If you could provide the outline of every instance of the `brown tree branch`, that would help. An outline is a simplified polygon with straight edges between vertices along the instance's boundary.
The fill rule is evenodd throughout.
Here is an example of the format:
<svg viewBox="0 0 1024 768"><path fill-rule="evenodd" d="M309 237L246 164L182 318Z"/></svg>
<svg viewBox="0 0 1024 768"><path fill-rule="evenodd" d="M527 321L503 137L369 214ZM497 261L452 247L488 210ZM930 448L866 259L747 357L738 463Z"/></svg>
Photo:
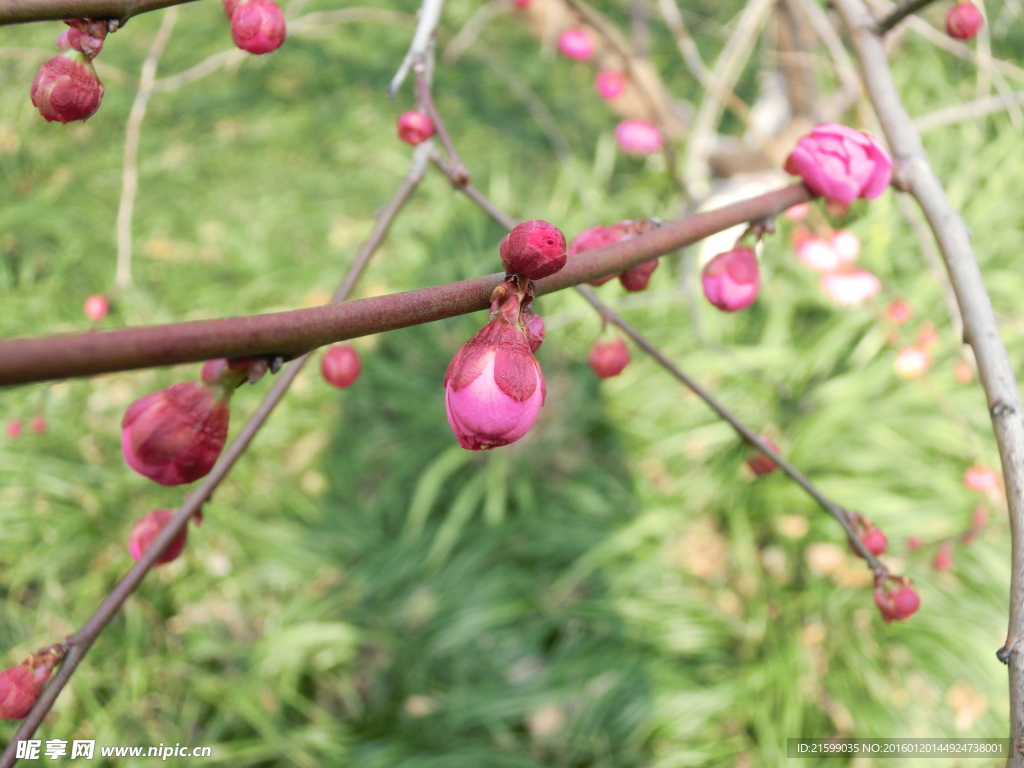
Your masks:
<svg viewBox="0 0 1024 768"><path fill-rule="evenodd" d="M105 331L93 331L0 341L0 386L201 361L220 357L295 356L325 344L483 310L489 306L489 296L504 275L496 274L464 281L336 305L251 316ZM796 184L721 208L673 221L652 232L571 258L563 270L536 283L539 296L623 271L651 259L663 256L731 226L776 215L795 204L812 199L804 184Z"/></svg>
<svg viewBox="0 0 1024 768"><path fill-rule="evenodd" d="M903 106L887 62L884 45L862 0L836 0L861 67L866 88L898 164L899 184L913 195L927 218L943 255L963 318L965 339L975 351L981 383L986 395L1002 463L1010 521L1012 558L1008 633L1005 644L997 654L1009 667L1010 708L1013 754L1007 765L1024 766L1024 660L1019 652L1024 628L1024 428L1019 389L978 264L973 252L968 229L948 199L926 156L918 131Z"/></svg>
<svg viewBox="0 0 1024 768"><path fill-rule="evenodd" d="M887 17L877 24L877 28L878 34L883 36L905 18L931 4L935 0L907 0L902 3Z"/></svg>
<svg viewBox="0 0 1024 768"><path fill-rule="evenodd" d="M153 566L158 558L212 494L247 448L270 414L283 397L312 353L308 353L288 365L234 440L196 490L188 495L185 502L140 559L129 571L81 628L66 640L69 650L58 672L48 684L0 758L0 768L9 768L15 763L17 742L31 737L93 643ZM411 167L390 201L378 214L374 228L357 255L331 301L336 304L345 301L371 258L386 236L391 224L420 183L426 170L429 145L423 144L415 153Z"/></svg>
<svg viewBox="0 0 1024 768"><path fill-rule="evenodd" d="M37 21L83 18L117 20L121 26L132 16L170 6L183 4L195 0L4 0L0 5L0 25L23 23Z"/></svg>

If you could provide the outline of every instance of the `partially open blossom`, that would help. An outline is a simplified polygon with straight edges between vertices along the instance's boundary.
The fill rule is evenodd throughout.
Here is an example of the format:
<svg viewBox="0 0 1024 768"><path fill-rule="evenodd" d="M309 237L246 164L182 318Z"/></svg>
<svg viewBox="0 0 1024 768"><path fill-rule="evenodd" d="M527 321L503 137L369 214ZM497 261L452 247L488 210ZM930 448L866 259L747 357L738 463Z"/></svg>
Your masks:
<svg viewBox="0 0 1024 768"><path fill-rule="evenodd" d="M623 339L617 337L609 340L599 341L594 343L589 354L588 363L598 377L604 379L619 375L630 361L629 351Z"/></svg>
<svg viewBox="0 0 1024 768"><path fill-rule="evenodd" d="M802 221L807 217L809 210L809 205L806 203L801 203L790 207L784 213L785 216L793 221Z"/></svg>
<svg viewBox="0 0 1024 768"><path fill-rule="evenodd" d="M16 439L22 434L22 424L20 420L15 419L10 421L6 425L6 432L9 438Z"/></svg>
<svg viewBox="0 0 1024 768"><path fill-rule="evenodd" d="M107 22L103 20L71 19L64 22L70 26L59 37L57 41L57 47L62 50L75 50L84 54L91 60L101 52L108 29Z"/></svg>
<svg viewBox="0 0 1024 768"><path fill-rule="evenodd" d="M906 301L900 300L896 300L889 304L887 311L887 318L896 325L902 325L909 321L912 316L912 310L910 306Z"/></svg>
<svg viewBox="0 0 1024 768"><path fill-rule="evenodd" d="M951 7L946 16L946 30L948 35L956 39L965 40L973 38L984 24L984 18L980 10L970 0L964 0Z"/></svg>
<svg viewBox="0 0 1024 768"><path fill-rule="evenodd" d="M970 364L963 360L961 360L956 363L954 370L954 376L957 382L964 384L970 383L974 377L974 371Z"/></svg>
<svg viewBox="0 0 1024 768"><path fill-rule="evenodd" d="M994 470L986 466L980 465L976 465L969 468L964 474L963 481L966 487L973 491L985 493L996 491L999 487L999 476Z"/></svg>
<svg viewBox="0 0 1024 768"><path fill-rule="evenodd" d="M491 318L486 326L460 348L449 365L444 380L446 391L446 410L449 423L461 446L469 450L487 450L512 443L524 436L533 424L545 399L546 389L541 367L532 353L526 334L518 323L520 297L509 291L492 302Z"/></svg>
<svg viewBox="0 0 1024 768"><path fill-rule="evenodd" d="M203 384L199 382L184 382L145 396L132 403L122 421L122 452L127 463L136 471L160 484L169 486L190 483L206 475L214 465L226 441L229 418L228 400L233 387Z"/></svg>
<svg viewBox="0 0 1024 768"><path fill-rule="evenodd" d="M702 272L702 285L705 296L713 305L724 311L733 312L745 308L754 302L760 290L760 274L756 256L751 248L744 246L739 246L729 251L719 254L706 264Z"/></svg>
<svg viewBox="0 0 1024 768"><path fill-rule="evenodd" d="M657 268L660 262L657 258L642 263L623 272L619 276L620 283L627 291L634 292L638 292L646 289L653 273Z"/></svg>
<svg viewBox="0 0 1024 768"><path fill-rule="evenodd" d="M904 584L891 589L881 586L876 586L873 593L873 598L881 613L883 619L889 624L894 620L906 620L920 608L920 598L912 587Z"/></svg>
<svg viewBox="0 0 1024 768"><path fill-rule="evenodd" d="M98 294L88 297L84 304L84 311L87 316L94 320L99 320L106 316L109 310L109 305L106 298Z"/></svg>
<svg viewBox="0 0 1024 768"><path fill-rule="evenodd" d="M595 89L599 96L607 100L613 100L623 93L627 82L626 77L622 72L615 70L602 70L597 75L595 79Z"/></svg>
<svg viewBox="0 0 1024 768"><path fill-rule="evenodd" d="M522 223L513 228L500 244L500 255L504 268L508 274L522 275L532 280L537 280L555 273L564 267L567 260L567 254L565 237L557 227L545 221L535 220Z"/></svg>
<svg viewBox="0 0 1024 768"><path fill-rule="evenodd" d="M132 557L136 562L141 559L152 543L174 517L174 511L167 509L158 509L148 513L136 521L131 530L129 542L129 551ZM161 555L155 560L155 565L160 565L168 563L179 557L185 547L187 540L188 530L186 526L171 542Z"/></svg>
<svg viewBox="0 0 1024 768"><path fill-rule="evenodd" d="M777 468L777 464L767 455L757 450L756 454L747 459L747 465L757 476L761 476L769 474ZM781 450L773 441L761 434L760 439L777 453Z"/></svg>
<svg viewBox="0 0 1024 768"><path fill-rule="evenodd" d="M32 418L30 422L30 427L33 433L38 434L44 434L47 429L47 422L45 418L42 414L36 413Z"/></svg>
<svg viewBox="0 0 1024 768"><path fill-rule="evenodd" d="M358 352L348 343L331 345L321 360L321 372L325 380L334 387L345 388L355 382L361 371L361 363Z"/></svg>
<svg viewBox="0 0 1024 768"><path fill-rule="evenodd" d="M918 378L924 375L930 367L932 362L931 355L926 351L914 346L901 349L897 354L894 364L896 374L904 378Z"/></svg>
<svg viewBox="0 0 1024 768"><path fill-rule="evenodd" d="M953 556L952 541L947 539L940 542L933 560L933 566L936 571L947 571L951 569L953 564Z"/></svg>
<svg viewBox="0 0 1024 768"><path fill-rule="evenodd" d="M435 127L431 117L419 111L407 111L398 117L396 123L399 138L405 143L415 146L429 139L435 133Z"/></svg>
<svg viewBox="0 0 1024 768"><path fill-rule="evenodd" d="M819 283L821 290L830 298L837 303L844 306L856 306L863 303L877 294L881 288L881 284L877 277L871 273L860 269L851 269L826 274L821 277Z"/></svg>
<svg viewBox="0 0 1024 768"><path fill-rule="evenodd" d="M815 126L810 134L800 139L784 165L788 173L800 176L813 193L846 206L859 197L874 199L886 189L891 181L893 164L887 152L873 137L841 124L828 123Z"/></svg>
<svg viewBox="0 0 1024 768"><path fill-rule="evenodd" d="M617 125L615 132L616 140L622 151L639 154L651 154L661 149L663 138L660 130L651 123L640 120L624 120Z"/></svg>
<svg viewBox="0 0 1024 768"><path fill-rule="evenodd" d="M51 59L40 66L31 87L31 101L47 121L58 121L64 124L73 121L88 119L96 112L102 100L104 89L96 74L91 61L84 53L69 53Z"/></svg>
<svg viewBox="0 0 1024 768"><path fill-rule="evenodd" d="M239 0L230 17L232 38L238 48L254 54L264 54L275 50L281 46L285 40L287 31L284 17L280 8L274 0Z"/></svg>
<svg viewBox="0 0 1024 768"><path fill-rule="evenodd" d="M582 61L588 60L593 55L595 48L595 43L589 32L584 29L568 29L560 35L558 42L558 49L566 57Z"/></svg>
<svg viewBox="0 0 1024 768"><path fill-rule="evenodd" d="M875 526L869 527L860 534L860 538L866 549L872 554L876 556L880 555L886 552L887 548L887 539L883 532Z"/></svg>

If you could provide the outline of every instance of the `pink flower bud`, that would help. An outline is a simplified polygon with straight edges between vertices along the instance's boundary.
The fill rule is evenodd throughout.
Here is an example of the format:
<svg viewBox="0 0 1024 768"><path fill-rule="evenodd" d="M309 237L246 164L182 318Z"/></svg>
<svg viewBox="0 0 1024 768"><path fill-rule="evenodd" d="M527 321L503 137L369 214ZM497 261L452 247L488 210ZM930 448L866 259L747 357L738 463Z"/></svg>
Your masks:
<svg viewBox="0 0 1024 768"><path fill-rule="evenodd" d="M32 418L30 422L30 427L33 433L38 434L44 434L47 429L47 421L43 415L37 413Z"/></svg>
<svg viewBox="0 0 1024 768"><path fill-rule="evenodd" d="M22 434L22 424L20 420L15 419L8 422L6 426L6 432L10 439L16 439Z"/></svg>
<svg viewBox="0 0 1024 768"><path fill-rule="evenodd" d="M866 549L873 555L878 556L886 552L887 548L887 538L879 528L872 526L861 533L860 538Z"/></svg>
<svg viewBox="0 0 1024 768"><path fill-rule="evenodd" d="M590 34L584 29L569 29L562 33L558 41L558 48L561 53L569 58L581 61L587 60L594 54L595 44Z"/></svg>
<svg viewBox="0 0 1024 768"><path fill-rule="evenodd" d="M627 82L626 76L621 72L614 70L602 70L597 75L595 79L595 90L600 97L607 100L613 100L622 94L625 89Z"/></svg>
<svg viewBox="0 0 1024 768"><path fill-rule="evenodd" d="M881 288L881 284L877 277L871 273L860 269L852 269L823 275L820 279L819 284L822 291L830 298L837 303L844 306L856 306L863 303L877 294Z"/></svg>
<svg viewBox="0 0 1024 768"><path fill-rule="evenodd" d="M957 362L954 371L954 376L957 382L964 384L970 383L973 380L974 372L970 364L965 361L961 360Z"/></svg>
<svg viewBox="0 0 1024 768"><path fill-rule="evenodd" d="M910 379L919 378L927 372L932 362L931 356L927 351L914 347L905 347L899 351L894 362L894 371L901 377Z"/></svg>
<svg viewBox="0 0 1024 768"><path fill-rule="evenodd" d="M662 146L663 138L660 130L651 123L640 120L625 120L618 124L615 131L616 140L620 148L626 152L640 154L651 154L658 151Z"/></svg>
<svg viewBox="0 0 1024 768"><path fill-rule="evenodd" d="M922 543L919 537L911 536L906 539L906 547L910 552L916 551L922 547Z"/></svg>
<svg viewBox="0 0 1024 768"><path fill-rule="evenodd" d="M539 315L533 314L525 326L525 330L531 351L535 353L540 347L544 340L546 331L544 322Z"/></svg>
<svg viewBox="0 0 1024 768"><path fill-rule="evenodd" d="M526 334L503 315L492 310L492 318L486 326L460 348L450 363L445 376L446 410L449 423L461 446L469 450L487 450L512 443L524 436L533 424L547 394L541 368L530 349ZM518 297L512 296L510 311L518 316Z"/></svg>
<svg viewBox="0 0 1024 768"><path fill-rule="evenodd" d="M89 297L84 304L84 311L87 316L94 320L99 320L106 316L109 310L109 305L106 299L101 295L97 294Z"/></svg>
<svg viewBox="0 0 1024 768"><path fill-rule="evenodd" d="M788 173L800 176L813 193L845 205L860 197L871 199L878 197L888 186L892 177L892 161L888 154L873 137L843 125L830 123L815 126L810 134L800 139L784 165Z"/></svg>
<svg viewBox="0 0 1024 768"><path fill-rule="evenodd" d="M898 300L890 303L887 309L887 315L890 321L897 325L902 325L909 321L912 316L912 309L906 301Z"/></svg>
<svg viewBox="0 0 1024 768"><path fill-rule="evenodd" d="M807 217L809 210L809 205L805 203L801 203L790 207L784 213L786 217L794 221L802 221Z"/></svg>
<svg viewBox="0 0 1024 768"><path fill-rule="evenodd" d="M991 468L981 465L976 465L969 468L964 474L963 481L966 487L973 491L987 493L998 490L1000 484L999 475Z"/></svg>
<svg viewBox="0 0 1024 768"><path fill-rule="evenodd" d="M580 232L571 242L568 249L568 255L573 256L583 252L595 249L618 242L624 238L624 234L612 227L596 226ZM591 286L599 286L613 279L615 274L589 281Z"/></svg>
<svg viewBox="0 0 1024 768"><path fill-rule="evenodd" d="M232 16L240 1L241 0L222 0L222 3L225 14L228 19L231 20Z"/></svg>
<svg viewBox="0 0 1024 768"><path fill-rule="evenodd" d="M749 467L757 476L761 476L769 474L777 468L777 464L768 456L759 451L755 454L746 460ZM761 434L760 439L777 453L781 450L773 441L762 435Z"/></svg>
<svg viewBox="0 0 1024 768"><path fill-rule="evenodd" d="M132 558L136 561L140 560L153 542L174 517L174 511L167 509L159 509L150 512L137 520L131 530L129 542L129 550ZM179 557L185 547L187 540L188 530L186 526L171 542L165 550L155 561L155 565L160 565L168 563Z"/></svg>
<svg viewBox="0 0 1024 768"><path fill-rule="evenodd" d="M54 57L40 66L31 88L31 101L47 121L59 121L63 124L72 121L89 119L97 110L103 97L104 89L89 59L83 54L77 53Z"/></svg>
<svg viewBox="0 0 1024 768"><path fill-rule="evenodd" d="M406 143L415 146L429 139L435 133L435 127L431 118L422 112L414 111L407 111L398 117L396 123L399 138Z"/></svg>
<svg viewBox="0 0 1024 768"><path fill-rule="evenodd" d="M25 718L41 694L42 686L49 674L48 670L40 680L36 675L40 670L33 671L27 664L23 663L0 672L0 719L18 720Z"/></svg>
<svg viewBox="0 0 1024 768"><path fill-rule="evenodd" d="M359 355L350 344L336 344L329 347L321 361L321 372L325 380L334 387L345 388L353 384L361 373L361 363Z"/></svg>
<svg viewBox="0 0 1024 768"><path fill-rule="evenodd" d="M702 286L706 298L720 310L732 312L742 309L753 303L759 293L760 281L758 262L753 250L749 247L739 246L730 251L719 254L706 264L702 272Z"/></svg>
<svg viewBox="0 0 1024 768"><path fill-rule="evenodd" d="M947 571L951 569L953 565L953 553L951 540L945 540L940 543L938 547L932 563L934 570L942 572Z"/></svg>
<svg viewBox="0 0 1024 768"><path fill-rule="evenodd" d="M946 29L949 36L956 39L965 40L973 38L983 26L984 20L982 13L975 5L967 0L957 2L948 12L946 18Z"/></svg>
<svg viewBox="0 0 1024 768"><path fill-rule="evenodd" d="M657 268L660 262L658 258L642 263L623 272L619 275L619 279L622 285L627 291L634 292L638 292L646 289L653 273Z"/></svg>
<svg viewBox="0 0 1024 768"><path fill-rule="evenodd" d="M254 54L264 54L275 50L282 45L286 37L286 23L280 7L272 0L240 0L230 16L232 38L238 48Z"/></svg>
<svg viewBox="0 0 1024 768"><path fill-rule="evenodd" d="M531 0L513 0L514 4L517 8L524 9L529 6Z"/></svg>
<svg viewBox="0 0 1024 768"><path fill-rule="evenodd" d="M70 28L61 34L57 42L57 47L62 50L72 49L83 53L91 60L101 52L108 29L106 20L73 19L64 21Z"/></svg>
<svg viewBox="0 0 1024 768"><path fill-rule="evenodd" d="M874 600L880 611L883 619L889 624L894 620L905 620L914 614L920 607L920 598L914 589L908 585L903 585L893 589L887 589L880 586L875 588L873 594Z"/></svg>
<svg viewBox="0 0 1024 768"><path fill-rule="evenodd" d="M184 382L145 396L135 401L128 409L122 421L122 452L127 463L137 472L160 484L169 486L190 483L206 475L214 465L226 441L229 418L228 401L233 388L202 384L198 382Z"/></svg>
<svg viewBox="0 0 1024 768"><path fill-rule="evenodd" d="M500 254L503 266L508 274L522 275L532 280L537 280L558 272L567 262L566 240L561 231L546 221L535 220L521 223L511 230L500 245Z"/></svg>
<svg viewBox="0 0 1024 768"><path fill-rule="evenodd" d="M630 354L624 340L620 338L614 338L609 340L595 342L589 354L588 363L598 377L604 379L619 375L630 361Z"/></svg>

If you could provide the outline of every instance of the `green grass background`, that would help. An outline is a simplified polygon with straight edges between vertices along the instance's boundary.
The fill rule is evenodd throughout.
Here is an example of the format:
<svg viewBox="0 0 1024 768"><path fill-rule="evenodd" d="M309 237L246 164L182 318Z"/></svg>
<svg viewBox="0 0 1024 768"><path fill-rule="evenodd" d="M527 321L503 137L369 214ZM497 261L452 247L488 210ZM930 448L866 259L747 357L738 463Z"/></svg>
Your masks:
<svg viewBox="0 0 1024 768"><path fill-rule="evenodd" d="M598 383L584 362L600 327L592 311L571 291L538 301L550 329L540 356L548 383L548 402L529 437L506 449L475 455L458 449L444 418L442 376L450 357L483 321L481 314L358 340L364 374L349 391L333 391L310 366L209 505L182 558L151 575L95 645L39 732L42 739L96 739L100 745L213 745L212 765L456 768L483 766L772 766L785 764L785 738L840 733L863 737L1004 736L1008 711L1005 668L994 658L1005 632L1010 537L1001 507L963 488L962 474L973 462L998 463L981 388L952 378L959 349L939 290L890 192L843 220L865 243L860 263L883 279L883 294L857 310L834 307L792 255L786 222L765 247L762 297L749 311L728 316L686 296L683 261L667 258L646 293L627 299L616 282L600 293L748 422L775 437L788 457L837 501L874 519L889 535L892 565L912 576L924 603L910 622L884 625L836 524L778 473L754 482L735 434L639 351L621 377ZM411 38L409 26L340 24L151 100L142 135L134 234L136 283L117 300L105 328L307 307L327 298L407 167L411 151L393 136L395 115L412 105L409 85L393 103L384 90ZM0 436L0 662L7 666L78 627L131 564L125 541L133 520L153 508L178 506L183 490L160 488L128 470L119 453L119 420L132 399L197 374L192 366L9 389L0 393L0 420L47 416L46 435ZM81 302L112 285L124 129L139 68L161 18L159 12L139 17L109 39L99 60L109 66L103 108L85 124L45 124L28 101L34 69L51 54L61 23L0 28L0 334L7 336L88 329ZM589 68L545 55L514 16L504 16L454 67L438 66L436 98L477 185L514 216L552 220L570 236L590 225L634 217L678 215L681 203L658 164L615 154L613 117L593 94ZM1016 369L1020 369L1024 170L1020 128L999 115L928 133L928 151L970 228ZM362 280L357 295L393 292L496 271L501 230L431 171ZM896 56L896 78L913 115L976 96L975 70L908 36ZM184 5L159 74L179 72L231 44L218 2ZM892 371L895 353L927 321L940 329L934 367L924 380L902 380ZM683 2L706 59L718 54L738 4ZM979 503L992 507L992 524L968 547L957 544L952 572L932 571L933 543L962 531ZM572 152L560 160L534 114L491 60L497 58L549 107ZM654 57L680 99L698 94L662 29L655 24ZM916 316L895 333L883 320L885 303L897 296L909 300ZM239 390L231 407L236 430L270 384ZM471 16L477 2L451 0L443 26L450 36ZM1018 21L995 44L996 54L1013 59L1024 43ZM768 54L763 42L738 90L748 100ZM604 3L603 8L625 24L624 4ZM929 544L914 554L903 543L913 534ZM988 764L939 758L937 766ZM300 12L338 7L312 0ZM416 2L388 5L411 15ZM16 728L3 721L0 743Z"/></svg>

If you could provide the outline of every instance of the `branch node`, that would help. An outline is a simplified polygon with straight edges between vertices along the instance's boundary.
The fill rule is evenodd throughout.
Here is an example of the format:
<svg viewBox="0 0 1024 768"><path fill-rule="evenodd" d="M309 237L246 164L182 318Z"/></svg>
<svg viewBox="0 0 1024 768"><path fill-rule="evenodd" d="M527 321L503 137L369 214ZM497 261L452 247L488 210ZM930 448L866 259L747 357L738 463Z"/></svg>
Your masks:
<svg viewBox="0 0 1024 768"><path fill-rule="evenodd" d="M1009 648L1005 645L996 651L996 658L1005 665L1008 665L1012 657L1017 652L1016 643L1013 648Z"/></svg>
<svg viewBox="0 0 1024 768"><path fill-rule="evenodd" d="M1002 401L997 401L991 406L990 411L993 418L999 418L1008 415L1015 414L1017 410L1015 406L1009 404Z"/></svg>

